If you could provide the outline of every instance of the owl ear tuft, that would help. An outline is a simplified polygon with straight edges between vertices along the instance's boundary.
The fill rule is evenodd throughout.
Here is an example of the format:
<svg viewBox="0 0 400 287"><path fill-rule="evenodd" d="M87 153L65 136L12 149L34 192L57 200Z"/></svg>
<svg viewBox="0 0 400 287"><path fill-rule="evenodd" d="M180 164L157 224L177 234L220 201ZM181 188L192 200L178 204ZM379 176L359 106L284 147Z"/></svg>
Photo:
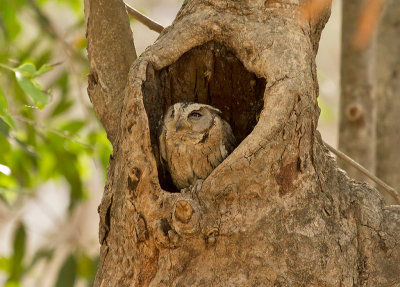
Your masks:
<svg viewBox="0 0 400 287"><path fill-rule="evenodd" d="M212 113L220 115L222 113L220 109L219 111L219 109L212 106L209 106L207 107L211 112Z"/></svg>

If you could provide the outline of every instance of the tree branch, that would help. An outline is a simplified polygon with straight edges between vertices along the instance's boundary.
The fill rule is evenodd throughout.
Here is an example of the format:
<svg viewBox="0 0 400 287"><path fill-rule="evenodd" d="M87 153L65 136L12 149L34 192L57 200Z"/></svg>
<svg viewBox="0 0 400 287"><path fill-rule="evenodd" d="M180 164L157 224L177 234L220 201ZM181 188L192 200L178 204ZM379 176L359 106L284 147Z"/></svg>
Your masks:
<svg viewBox="0 0 400 287"><path fill-rule="evenodd" d="M136 56L132 33L126 9L122 0L85 0L85 17L87 20L87 29L88 55L90 66L88 93L94 108L112 144L114 144L120 127L120 113L123 103L124 91L128 77L129 70Z"/></svg>
<svg viewBox="0 0 400 287"><path fill-rule="evenodd" d="M163 26L144 15L134 8L129 5L125 3L128 14L128 15L132 17L146 26L150 29L159 33L161 33L161 32L164 28Z"/></svg>
<svg viewBox="0 0 400 287"><path fill-rule="evenodd" d="M396 190L388 185L384 182L375 176L371 173L365 168L345 154L338 150L337 150L328 144L324 141L323 142L328 149L330 151L333 153L342 160L351 165L374 182L379 186L385 190L395 199L398 204L400 204L400 198Z"/></svg>

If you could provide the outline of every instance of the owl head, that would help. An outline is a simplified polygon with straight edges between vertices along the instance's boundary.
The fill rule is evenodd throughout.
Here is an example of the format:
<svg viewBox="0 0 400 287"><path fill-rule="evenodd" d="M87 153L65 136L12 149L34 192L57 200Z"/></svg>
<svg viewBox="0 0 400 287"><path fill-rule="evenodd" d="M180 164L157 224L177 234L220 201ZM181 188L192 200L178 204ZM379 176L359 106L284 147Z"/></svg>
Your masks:
<svg viewBox="0 0 400 287"><path fill-rule="evenodd" d="M205 104L181 102L182 103L177 103L169 107L163 118L164 128L170 133L180 133L188 135L194 135L203 133L210 129L211 126L213 125L215 116L221 113L219 109Z"/></svg>

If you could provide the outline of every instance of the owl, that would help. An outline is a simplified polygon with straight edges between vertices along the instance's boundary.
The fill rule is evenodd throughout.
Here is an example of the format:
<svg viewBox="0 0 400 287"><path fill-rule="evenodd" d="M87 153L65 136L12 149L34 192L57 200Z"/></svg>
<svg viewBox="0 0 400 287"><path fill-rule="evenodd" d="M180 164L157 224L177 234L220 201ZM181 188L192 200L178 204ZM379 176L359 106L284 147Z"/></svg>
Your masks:
<svg viewBox="0 0 400 287"><path fill-rule="evenodd" d="M180 189L188 188L195 185L199 180L203 180L232 152L236 145L236 141L229 124L220 117L221 111L214 107L205 104L180 102L170 106L164 115L159 138L159 143L161 162L169 172L175 186Z"/></svg>

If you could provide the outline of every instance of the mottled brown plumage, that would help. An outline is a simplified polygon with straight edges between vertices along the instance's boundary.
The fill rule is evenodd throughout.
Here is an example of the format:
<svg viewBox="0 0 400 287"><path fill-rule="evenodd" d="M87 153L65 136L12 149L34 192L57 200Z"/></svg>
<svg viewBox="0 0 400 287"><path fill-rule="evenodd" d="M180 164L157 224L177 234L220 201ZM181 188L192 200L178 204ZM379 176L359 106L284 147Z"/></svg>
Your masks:
<svg viewBox="0 0 400 287"><path fill-rule="evenodd" d="M169 107L163 118L162 130L159 138L160 152L161 160L171 174L172 180L175 186L180 189L186 188L195 185L197 181L205 179L233 150L235 146L235 138L232 132L230 125L219 116L221 112L217 109L209 105L194 103L177 103Z"/></svg>

